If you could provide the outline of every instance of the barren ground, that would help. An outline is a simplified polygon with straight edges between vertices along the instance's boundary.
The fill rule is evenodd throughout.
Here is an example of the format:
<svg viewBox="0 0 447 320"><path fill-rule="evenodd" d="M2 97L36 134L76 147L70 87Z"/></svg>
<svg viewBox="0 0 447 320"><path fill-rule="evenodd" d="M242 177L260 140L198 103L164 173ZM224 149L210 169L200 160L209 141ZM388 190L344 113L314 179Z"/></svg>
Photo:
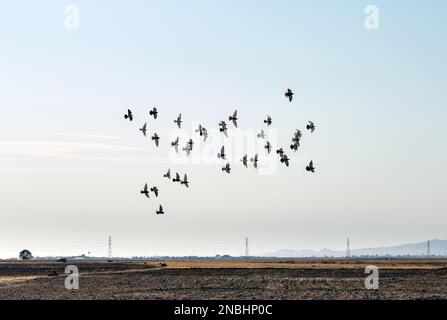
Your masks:
<svg viewBox="0 0 447 320"><path fill-rule="evenodd" d="M146 262L118 261L114 262L73 260L63 263L47 261L0 261L0 299L447 299L447 260L378 261L332 261L252 262L165 262L168 267L161 267L159 262ZM376 265L380 271L380 289L376 291L366 290L364 286L365 275L364 268L368 265ZM65 277L64 270L66 265L76 265L80 272L79 290L67 290L64 285Z"/></svg>

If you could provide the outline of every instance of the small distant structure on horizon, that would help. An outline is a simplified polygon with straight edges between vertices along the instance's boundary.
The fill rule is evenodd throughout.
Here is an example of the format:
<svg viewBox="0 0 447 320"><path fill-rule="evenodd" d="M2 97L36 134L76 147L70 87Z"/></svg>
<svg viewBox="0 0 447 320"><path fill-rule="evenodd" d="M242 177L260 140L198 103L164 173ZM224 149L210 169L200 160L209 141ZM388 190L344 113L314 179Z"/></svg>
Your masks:
<svg viewBox="0 0 447 320"><path fill-rule="evenodd" d="M108 260L112 260L112 240L111 236L109 236L108 241L108 247L107 256Z"/></svg>
<svg viewBox="0 0 447 320"><path fill-rule="evenodd" d="M427 240L426 256L428 257L432 256L431 255L430 240Z"/></svg>
<svg viewBox="0 0 447 320"><path fill-rule="evenodd" d="M350 245L350 239L348 236L347 241L346 256L346 258L351 258L352 256Z"/></svg>
<svg viewBox="0 0 447 320"><path fill-rule="evenodd" d="M250 257L249 250L249 246L248 237L246 237L245 240L245 257L248 258Z"/></svg>

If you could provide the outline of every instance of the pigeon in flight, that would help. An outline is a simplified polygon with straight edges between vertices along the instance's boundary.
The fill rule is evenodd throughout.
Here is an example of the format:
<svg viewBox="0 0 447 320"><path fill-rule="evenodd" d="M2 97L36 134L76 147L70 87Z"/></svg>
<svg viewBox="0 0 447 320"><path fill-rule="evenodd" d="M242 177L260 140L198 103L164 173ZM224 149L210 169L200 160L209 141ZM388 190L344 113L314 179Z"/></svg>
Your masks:
<svg viewBox="0 0 447 320"><path fill-rule="evenodd" d="M294 134L294 137L292 138L292 142L297 143L299 143L300 139L301 139L302 135L301 131L298 129L297 128Z"/></svg>
<svg viewBox="0 0 447 320"><path fill-rule="evenodd" d="M270 154L271 150L272 147L270 142L268 140L266 144L266 145L263 147L267 150L268 154Z"/></svg>
<svg viewBox="0 0 447 320"><path fill-rule="evenodd" d="M181 128L181 124L182 122L181 117L182 119L182 115L181 112L175 121L174 119L174 123L176 123L179 129Z"/></svg>
<svg viewBox="0 0 447 320"><path fill-rule="evenodd" d="M227 163L225 167L222 168L222 172L223 171L229 174L231 173L231 170L230 163Z"/></svg>
<svg viewBox="0 0 447 320"><path fill-rule="evenodd" d="M148 185L147 183L146 183L143 190L140 191L141 194L143 194L148 198L150 198L149 194Z"/></svg>
<svg viewBox="0 0 447 320"><path fill-rule="evenodd" d="M287 156L286 154L282 154L281 159L280 158L281 163L284 163L288 168L289 164L289 160L290 160Z"/></svg>
<svg viewBox="0 0 447 320"><path fill-rule="evenodd" d="M290 100L288 101L292 102L293 96L294 94L290 88L285 92L285 96Z"/></svg>
<svg viewBox="0 0 447 320"><path fill-rule="evenodd" d="M257 137L263 139L265 139L265 133L263 129L262 129L260 133L257 134Z"/></svg>
<svg viewBox="0 0 447 320"><path fill-rule="evenodd" d="M253 165L253 166L256 170L258 167L258 154L256 154L253 159L252 157L250 160L251 163L252 161Z"/></svg>
<svg viewBox="0 0 447 320"><path fill-rule="evenodd" d="M311 121L309 121L309 123L306 127L307 129L311 131L311 133L313 133L315 129L315 126L313 122Z"/></svg>
<svg viewBox="0 0 447 320"><path fill-rule="evenodd" d="M146 138L147 134L147 123L145 123L143 127L139 129L143 134Z"/></svg>
<svg viewBox="0 0 447 320"><path fill-rule="evenodd" d="M157 147L159 146L159 142L160 138L157 133L153 133L155 134L150 138L153 140L154 140Z"/></svg>
<svg viewBox="0 0 447 320"><path fill-rule="evenodd" d="M191 138L187 143L185 148L183 148L183 152L184 150L187 154L187 156L189 156L191 151L192 151L194 142L193 141Z"/></svg>
<svg viewBox="0 0 447 320"><path fill-rule="evenodd" d="M248 161L248 157L249 156L245 155L244 156L241 160L241 161L246 168L248 167L248 163L247 159Z"/></svg>
<svg viewBox="0 0 447 320"><path fill-rule="evenodd" d="M186 152L187 156L189 156L192 150L192 144L188 144L190 143L188 142L185 148L181 149Z"/></svg>
<svg viewBox="0 0 447 320"><path fill-rule="evenodd" d="M264 123L268 124L266 125L269 126L272 124L272 118L268 115L266 120L264 120Z"/></svg>
<svg viewBox="0 0 447 320"><path fill-rule="evenodd" d="M188 189L189 187L189 181L187 180L187 176L185 173L183 181L180 181L181 185L185 185Z"/></svg>
<svg viewBox="0 0 447 320"><path fill-rule="evenodd" d="M194 143L192 139L191 139L187 142L188 148L189 146L190 151L192 151Z"/></svg>
<svg viewBox="0 0 447 320"><path fill-rule="evenodd" d="M158 111L156 107L153 108L153 109L149 111L149 114L155 118L153 119L157 119L158 113Z"/></svg>
<svg viewBox="0 0 447 320"><path fill-rule="evenodd" d="M197 132L202 136L204 137L204 143L208 137L208 133L206 128L199 124L199 125L198 129L194 130Z"/></svg>
<svg viewBox="0 0 447 320"><path fill-rule="evenodd" d="M171 142L171 146L174 147L177 153L180 151L178 150L179 144L179 137L177 137L175 141Z"/></svg>
<svg viewBox="0 0 447 320"><path fill-rule="evenodd" d="M130 119L128 120L133 121L133 114L131 110L129 109L128 108L127 114L124 115L125 120L126 119Z"/></svg>
<svg viewBox="0 0 447 320"><path fill-rule="evenodd" d="M165 214L163 210L163 208L160 204L159 208L160 209L156 211L156 214L159 215L164 215Z"/></svg>
<svg viewBox="0 0 447 320"><path fill-rule="evenodd" d="M299 146L300 146L300 140L302 136L302 135L301 131L297 129L292 139L292 143L290 147L292 150L297 151Z"/></svg>
<svg viewBox="0 0 447 320"><path fill-rule="evenodd" d="M238 118L237 117L237 110L235 110L232 116L229 116L229 121L232 121L234 125L237 128L238 127L237 122Z"/></svg>
<svg viewBox="0 0 447 320"><path fill-rule="evenodd" d="M181 181L180 176L177 172L176 174L176 177L171 181L176 182L180 182Z"/></svg>
<svg viewBox="0 0 447 320"><path fill-rule="evenodd" d="M158 197L159 191L159 189L155 186L150 189L151 192L155 192L153 193L157 196L155 197Z"/></svg>
<svg viewBox="0 0 447 320"><path fill-rule="evenodd" d="M276 150L276 153L280 155L281 157L284 153L284 152L283 148L279 148L281 149Z"/></svg>
<svg viewBox="0 0 447 320"><path fill-rule="evenodd" d="M171 171L169 168L167 172L164 176L166 178L171 179Z"/></svg>
<svg viewBox="0 0 447 320"><path fill-rule="evenodd" d="M223 145L221 149L221 150L217 155L217 156L219 159L223 159L225 160L226 158L225 149Z"/></svg>
<svg viewBox="0 0 447 320"><path fill-rule="evenodd" d="M204 142L206 141L208 137L208 133L207 129L202 127L202 132L201 136L202 134L204 138Z"/></svg>
<svg viewBox="0 0 447 320"><path fill-rule="evenodd" d="M219 123L220 129L219 129L221 133L222 131L227 138L228 136L227 127L227 123L226 125L225 121L222 121Z"/></svg>
<svg viewBox="0 0 447 320"><path fill-rule="evenodd" d="M313 160L312 162L311 160L308 166L306 166L306 171L311 172L315 173L313 172L315 172L315 168L313 164Z"/></svg>
<svg viewBox="0 0 447 320"><path fill-rule="evenodd" d="M295 151L295 153L298 149L299 145L299 143L292 143L290 146L291 150Z"/></svg>

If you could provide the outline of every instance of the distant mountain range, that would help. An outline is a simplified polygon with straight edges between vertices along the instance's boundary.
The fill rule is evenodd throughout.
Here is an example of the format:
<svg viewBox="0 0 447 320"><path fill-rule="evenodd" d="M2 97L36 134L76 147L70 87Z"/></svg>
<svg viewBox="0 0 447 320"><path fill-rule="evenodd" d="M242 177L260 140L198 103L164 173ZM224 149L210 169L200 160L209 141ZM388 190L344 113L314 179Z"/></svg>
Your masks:
<svg viewBox="0 0 447 320"><path fill-rule="evenodd" d="M385 247L354 249L351 250L352 256L422 256L427 254L427 241L414 243ZM336 251L328 249L324 249L316 251L304 249L300 250L282 249L277 251L263 254L262 257L277 257L281 258L306 257L346 257L346 251ZM435 239L430 241L430 251L431 255L443 256L447 256L447 240L441 240Z"/></svg>

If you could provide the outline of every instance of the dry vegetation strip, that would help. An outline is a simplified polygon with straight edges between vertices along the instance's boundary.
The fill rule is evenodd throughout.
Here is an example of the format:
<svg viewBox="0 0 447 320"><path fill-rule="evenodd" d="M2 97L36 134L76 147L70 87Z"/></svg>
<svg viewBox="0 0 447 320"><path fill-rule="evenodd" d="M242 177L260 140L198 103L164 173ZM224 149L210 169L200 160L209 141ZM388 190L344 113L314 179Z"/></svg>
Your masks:
<svg viewBox="0 0 447 320"><path fill-rule="evenodd" d="M18 283L29 281L41 278L44 278L41 276L0 276L0 286L4 285L8 285Z"/></svg>
<svg viewBox="0 0 447 320"><path fill-rule="evenodd" d="M117 260L112 262L86 260L82 261L78 260L69 261L65 264L48 261L0 261L0 268L4 265L9 264L8 268L16 269L17 267L21 269L28 266L33 269L38 269L48 267L63 267L71 264L83 266L81 273L115 272L142 272L167 268L170 269L188 269L201 268L205 269L234 268L261 268L304 269L363 269L369 265L374 265L382 269L411 269L426 270L443 268L447 268L447 260L393 260L389 261L383 260L326 260L304 261L299 260L283 261L186 261L121 261ZM22 281L19 277L6 277L0 276L0 282L13 281ZM163 262L167 266L160 266ZM32 280L33 279L24 279L23 281ZM85 266L89 266L86 271Z"/></svg>
<svg viewBox="0 0 447 320"><path fill-rule="evenodd" d="M177 269L188 268L276 268L299 269L363 269L369 265L374 265L383 269L419 269L423 270L443 268L447 267L447 261L439 262L417 261L413 262L403 261L394 261L390 262L384 261L357 261L351 262L347 261L315 262L259 262L217 261L166 261L167 268Z"/></svg>

